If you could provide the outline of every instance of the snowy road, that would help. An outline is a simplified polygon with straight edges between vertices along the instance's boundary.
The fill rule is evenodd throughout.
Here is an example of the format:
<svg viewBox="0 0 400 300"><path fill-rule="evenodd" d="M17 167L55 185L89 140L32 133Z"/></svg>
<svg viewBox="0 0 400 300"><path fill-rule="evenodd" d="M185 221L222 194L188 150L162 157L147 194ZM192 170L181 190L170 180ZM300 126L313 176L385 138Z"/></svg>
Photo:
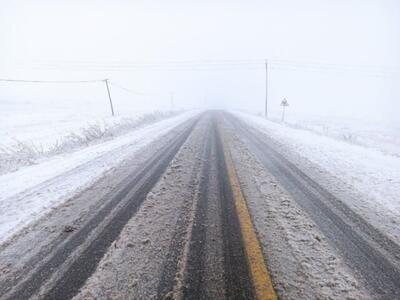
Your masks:
<svg viewBox="0 0 400 300"><path fill-rule="evenodd" d="M240 137L259 160L285 189L308 214L317 225L331 244L335 246L346 261L352 268L357 273L364 279L375 296L390 299L400 297L400 246L379 231L350 209L344 202L337 198L308 176L273 148L273 144L268 137L247 126L233 117L228 117L229 121Z"/></svg>
<svg viewBox="0 0 400 300"><path fill-rule="evenodd" d="M117 149L124 158L114 165L112 170L85 187L73 197L62 196L53 209L35 219L33 223L21 230L14 229L14 235L0 245L0 294L2 299L127 299L131 298L150 299L249 299L256 298L275 299L270 284L271 277L275 292L283 299L394 299L400 297L400 247L384 232L377 229L351 208L343 200L329 191L330 182L317 182L277 150L273 139L233 115L221 112L211 112L182 119L154 141L129 155L129 149L122 140ZM20 195L18 204L23 205L25 198Z"/></svg>

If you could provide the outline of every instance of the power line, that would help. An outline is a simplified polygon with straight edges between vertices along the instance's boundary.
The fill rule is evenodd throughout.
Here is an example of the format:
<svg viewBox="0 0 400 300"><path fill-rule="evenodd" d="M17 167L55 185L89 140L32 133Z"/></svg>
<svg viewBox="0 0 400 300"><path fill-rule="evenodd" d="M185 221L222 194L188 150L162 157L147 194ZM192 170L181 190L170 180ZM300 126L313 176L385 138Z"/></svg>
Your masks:
<svg viewBox="0 0 400 300"><path fill-rule="evenodd" d="M136 91L129 88L127 88L118 83L118 84L112 81L109 81L110 84L116 87L126 91L137 96L148 96L152 97L157 96L167 96L164 94L158 93L154 93L142 92Z"/></svg>
<svg viewBox="0 0 400 300"><path fill-rule="evenodd" d="M117 62L105 63L90 61L48 62L40 63L41 69L51 69L56 70L60 68L74 70L96 71L119 72L156 71L182 71L186 72L199 71L242 71L263 70L265 61L266 60L252 59L246 60L205 60L154 62L125 62L121 61ZM322 72L352 72L380 77L396 76L400 76L400 68L395 67L369 66L337 64L312 62L303 62L291 60L272 60L268 60L271 68L289 71Z"/></svg>
<svg viewBox="0 0 400 300"><path fill-rule="evenodd" d="M75 60L57 61L37 61L38 64L47 65L51 64L62 65L78 65L80 64L96 66L100 65L117 66L137 66L144 67L155 66L180 65L178 66L187 65L192 65L229 64L256 64L264 61L259 59L235 60L212 60L208 59L206 60L192 60L170 61L148 62L126 61L119 61L107 62Z"/></svg>
<svg viewBox="0 0 400 300"><path fill-rule="evenodd" d="M61 68L70 70L87 71L113 72L126 72L149 71L197 71L223 71L246 70L258 70L262 69L262 66L207 66L155 66L147 67L115 66L101 66L97 67L87 66L53 66L49 67L41 68L38 69L53 70L58 70Z"/></svg>
<svg viewBox="0 0 400 300"><path fill-rule="evenodd" d="M132 94L137 95L147 95L146 93L135 91L131 89L125 87L113 81L111 81L107 79L85 80L36 80L32 80L12 79L0 78L0 82L24 83L46 83L44 84L51 83L63 83L61 84L67 83L65 84L72 83L70 84L79 83L101 83L105 82Z"/></svg>
<svg viewBox="0 0 400 300"><path fill-rule="evenodd" d="M56 66L95 67L133 68L143 68L176 67L186 67L209 66L207 67L216 66L252 66L263 65L265 61L264 59L249 59L235 60L197 60L177 61L155 62L141 62L123 61L109 62L87 61L61 61L39 62L39 65ZM270 63L283 65L312 66L322 68L330 67L331 68L351 68L385 71L399 71L400 67L391 67L367 65L353 65L313 62L289 60L273 59L269 59Z"/></svg>
<svg viewBox="0 0 400 300"><path fill-rule="evenodd" d="M109 81L110 84L125 91L135 95L147 95L144 93L135 91L131 89L125 87L112 81Z"/></svg>
<svg viewBox="0 0 400 300"><path fill-rule="evenodd" d="M0 82L14 82L19 83L17 82L24 83L91 83L104 82L104 79L98 80L76 80L72 81L54 80L55 81L49 80L28 80L12 79L8 79L0 78Z"/></svg>
<svg viewBox="0 0 400 300"><path fill-rule="evenodd" d="M51 83L51 84L55 83L59 84L63 84L88 83L103 83L106 85L107 93L109 101L111 111L111 115L114 116L114 109L110 91L108 82L109 83L108 79L94 80L73 80L69 81L59 80L29 80L11 79L7 78L9 79L0 78L0 82L24 83L42 83L47 84Z"/></svg>
<svg viewBox="0 0 400 300"><path fill-rule="evenodd" d="M115 82L108 79L86 80L30 80L16 79L4 78L0 78L0 82L23 83L42 83L46 84L51 83L71 84L80 83L101 83L105 84L110 106L111 114L113 117L115 114L114 105L112 100L110 87L109 85L116 87L136 96L152 96L146 93L136 91L121 85ZM160 94L156 96L161 96Z"/></svg>

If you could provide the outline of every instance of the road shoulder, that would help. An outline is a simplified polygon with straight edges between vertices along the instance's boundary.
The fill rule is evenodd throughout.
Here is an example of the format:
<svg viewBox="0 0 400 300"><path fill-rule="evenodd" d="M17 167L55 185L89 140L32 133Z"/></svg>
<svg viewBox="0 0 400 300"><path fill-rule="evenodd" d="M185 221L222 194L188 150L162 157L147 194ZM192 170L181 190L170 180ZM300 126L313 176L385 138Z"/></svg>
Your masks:
<svg viewBox="0 0 400 300"><path fill-rule="evenodd" d="M329 298L344 299L348 298L361 299L369 299L368 294L332 247L328 243L323 235L309 217L296 203L283 188L279 186L274 178L257 160L235 134L231 130L230 141L232 154L244 194L248 200L248 205L264 251L275 287L280 297L286 299L306 299Z"/></svg>

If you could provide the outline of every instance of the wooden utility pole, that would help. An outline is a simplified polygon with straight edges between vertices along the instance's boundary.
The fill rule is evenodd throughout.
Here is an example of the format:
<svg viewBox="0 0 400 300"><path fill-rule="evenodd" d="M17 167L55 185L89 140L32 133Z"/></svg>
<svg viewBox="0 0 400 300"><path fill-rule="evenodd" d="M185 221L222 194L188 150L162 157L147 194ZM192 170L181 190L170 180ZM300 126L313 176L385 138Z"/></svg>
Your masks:
<svg viewBox="0 0 400 300"><path fill-rule="evenodd" d="M108 82L108 79L103 80L105 81L106 86L108 94L109 100L111 111L112 116L114 116L114 110L112 101L111 97L110 90Z"/></svg>
<svg viewBox="0 0 400 300"><path fill-rule="evenodd" d="M266 90L265 88L265 118L268 118L268 60L266 60L265 63L265 69L266 73L265 77L266 81L265 86Z"/></svg>

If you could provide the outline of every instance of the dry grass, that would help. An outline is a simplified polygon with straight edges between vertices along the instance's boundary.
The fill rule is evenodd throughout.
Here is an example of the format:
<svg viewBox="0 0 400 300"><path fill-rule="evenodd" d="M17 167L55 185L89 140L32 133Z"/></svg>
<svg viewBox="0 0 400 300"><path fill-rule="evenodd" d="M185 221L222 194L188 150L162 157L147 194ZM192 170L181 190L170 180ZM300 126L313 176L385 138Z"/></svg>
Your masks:
<svg viewBox="0 0 400 300"><path fill-rule="evenodd" d="M123 134L135 129L178 114L178 112L156 112L144 115L135 119L126 118L112 125L108 125L104 123L87 124L88 126L59 138L56 142L45 150L43 146L35 144L32 142L23 142L15 139L11 145L0 145L0 175L10 172L14 172L22 167L32 165L43 159L59 154L66 153L78 150L93 144L101 142Z"/></svg>

